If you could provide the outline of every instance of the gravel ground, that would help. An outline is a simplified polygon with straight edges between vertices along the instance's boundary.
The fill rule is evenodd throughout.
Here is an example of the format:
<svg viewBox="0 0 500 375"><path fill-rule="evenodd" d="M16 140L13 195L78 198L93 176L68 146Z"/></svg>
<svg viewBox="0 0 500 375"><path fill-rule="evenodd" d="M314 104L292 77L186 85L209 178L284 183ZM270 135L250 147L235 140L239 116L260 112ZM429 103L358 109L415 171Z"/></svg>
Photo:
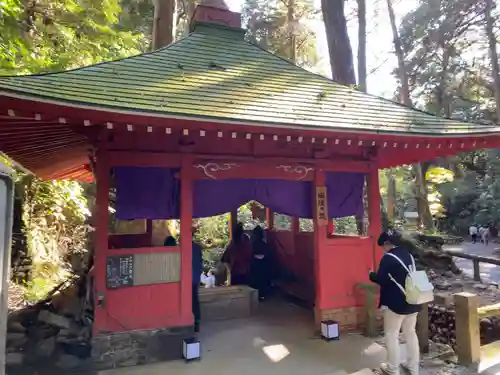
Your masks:
<svg viewBox="0 0 500 375"><path fill-rule="evenodd" d="M459 365L457 358L452 348L448 345L436 343L429 341L429 353L422 355L420 364L421 370L420 375L477 375L477 371L464 366ZM379 337L376 341L379 345L385 347L385 345L383 337ZM373 369L374 373L378 375L384 373L377 369ZM400 340L403 347L405 342L403 337L401 335ZM405 374L405 372L401 372L401 374Z"/></svg>

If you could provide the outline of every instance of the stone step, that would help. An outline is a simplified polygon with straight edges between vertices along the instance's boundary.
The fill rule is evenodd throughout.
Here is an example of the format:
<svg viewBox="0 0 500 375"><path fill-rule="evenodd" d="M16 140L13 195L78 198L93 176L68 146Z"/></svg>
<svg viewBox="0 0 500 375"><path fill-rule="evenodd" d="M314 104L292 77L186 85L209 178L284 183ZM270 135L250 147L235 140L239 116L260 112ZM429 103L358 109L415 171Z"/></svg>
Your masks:
<svg viewBox="0 0 500 375"><path fill-rule="evenodd" d="M356 372L349 374L350 375L374 375L374 372L370 369L367 368L360 370Z"/></svg>

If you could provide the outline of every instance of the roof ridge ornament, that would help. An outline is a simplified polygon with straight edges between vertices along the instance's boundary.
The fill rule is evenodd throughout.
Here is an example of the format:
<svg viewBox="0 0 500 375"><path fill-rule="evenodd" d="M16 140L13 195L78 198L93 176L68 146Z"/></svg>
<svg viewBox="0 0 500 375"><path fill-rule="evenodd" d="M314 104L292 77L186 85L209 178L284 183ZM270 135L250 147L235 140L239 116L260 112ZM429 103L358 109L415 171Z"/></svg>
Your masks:
<svg viewBox="0 0 500 375"><path fill-rule="evenodd" d="M236 12L231 11L224 0L202 0L200 4L196 8L191 21L191 30L193 30L196 23L212 23L226 26L232 28L241 29L241 14Z"/></svg>
<svg viewBox="0 0 500 375"><path fill-rule="evenodd" d="M200 5L207 6L211 7L225 10L229 10L229 8L225 2L224 0L202 0L200 3Z"/></svg>

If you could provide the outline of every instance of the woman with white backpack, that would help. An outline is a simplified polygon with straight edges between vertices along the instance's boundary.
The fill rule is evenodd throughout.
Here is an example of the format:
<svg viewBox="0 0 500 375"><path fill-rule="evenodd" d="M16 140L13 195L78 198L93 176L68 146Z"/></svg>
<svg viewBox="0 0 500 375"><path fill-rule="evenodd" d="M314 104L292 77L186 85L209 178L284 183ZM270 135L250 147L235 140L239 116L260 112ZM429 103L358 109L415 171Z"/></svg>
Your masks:
<svg viewBox="0 0 500 375"><path fill-rule="evenodd" d="M370 280L380 285L380 306L384 311L384 330L387 352L387 362L381 365L382 371L389 375L400 375L400 365L412 375L418 375L420 358L418 338L416 332L417 313L421 310L421 304L433 301L433 286L429 281L425 272L416 270L414 258L401 244L400 235L392 229L381 234L378 240L378 245L384 249L385 253L380 262L378 272L370 272ZM406 363L400 364L400 351L399 336L401 329L405 338L408 358Z"/></svg>

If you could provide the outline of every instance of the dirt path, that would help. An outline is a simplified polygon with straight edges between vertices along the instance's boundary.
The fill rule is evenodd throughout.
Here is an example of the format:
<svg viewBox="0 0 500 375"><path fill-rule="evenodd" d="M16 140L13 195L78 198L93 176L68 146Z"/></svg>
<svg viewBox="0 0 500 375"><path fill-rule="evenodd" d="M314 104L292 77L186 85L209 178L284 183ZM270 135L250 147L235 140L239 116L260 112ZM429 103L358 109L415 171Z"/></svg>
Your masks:
<svg viewBox="0 0 500 375"><path fill-rule="evenodd" d="M465 242L458 245L448 245L443 248L449 250L464 252L477 255L496 258L500 258L500 255L494 254L494 250L500 247L499 244L490 243L487 247L483 244L479 243L474 244L470 242ZM493 264L480 263L481 277L483 282L488 283L495 283L500 284L500 266L492 265ZM473 265L471 260L463 259L454 257L457 266L461 269L468 275L473 276Z"/></svg>

